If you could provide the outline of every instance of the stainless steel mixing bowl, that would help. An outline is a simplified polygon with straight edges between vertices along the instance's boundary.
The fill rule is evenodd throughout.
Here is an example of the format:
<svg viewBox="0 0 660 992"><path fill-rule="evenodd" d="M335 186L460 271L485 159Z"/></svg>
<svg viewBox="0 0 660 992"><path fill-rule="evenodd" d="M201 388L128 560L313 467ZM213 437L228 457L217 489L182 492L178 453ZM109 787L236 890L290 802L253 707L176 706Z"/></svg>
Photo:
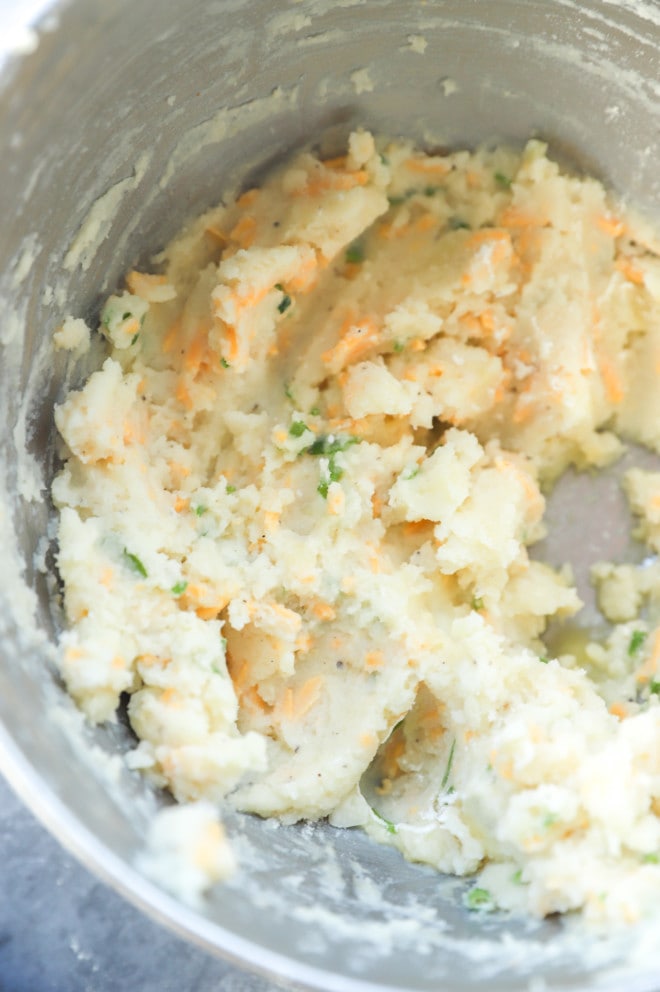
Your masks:
<svg viewBox="0 0 660 992"><path fill-rule="evenodd" d="M117 756L131 745L123 724L94 730L84 727L61 689L51 651L59 621L48 539L52 510L45 490L57 456L52 404L85 371L52 352L51 334L66 313L93 318L101 299L126 269L162 246L186 218L215 201L234 181L251 181L286 153L322 135L329 148L358 123L392 135L409 134L430 144L473 144L496 137L519 142L536 132L547 139L556 155L593 172L651 213L660 201L660 173L657 168L659 3L599 0L214 0L74 0L54 5L41 27L37 50L6 62L0 77L0 301L0 476L0 542L4 566L0 595L0 764L13 785L65 845L129 898L189 938L248 967L293 983L324 989L520 989L534 986L562 989L619 988L640 992L660 984L660 969L638 949L625 961L637 932L606 938L581 935L556 919L534 927L504 918L469 915L461 906L460 886L372 844L358 833L310 826L279 828L248 817L229 816L243 866L237 880L216 889L198 913L184 907L144 879L133 867L151 812L163 801L123 768Z"/></svg>

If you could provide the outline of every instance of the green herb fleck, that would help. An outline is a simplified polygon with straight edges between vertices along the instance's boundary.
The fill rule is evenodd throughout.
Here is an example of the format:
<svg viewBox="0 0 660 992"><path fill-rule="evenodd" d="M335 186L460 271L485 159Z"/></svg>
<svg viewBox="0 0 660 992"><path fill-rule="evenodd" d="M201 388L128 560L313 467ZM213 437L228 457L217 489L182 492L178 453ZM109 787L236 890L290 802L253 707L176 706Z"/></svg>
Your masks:
<svg viewBox="0 0 660 992"><path fill-rule="evenodd" d="M421 467L418 465L413 468L406 474L402 477L406 482L416 477L421 471Z"/></svg>
<svg viewBox="0 0 660 992"><path fill-rule="evenodd" d="M319 483L316 490L325 500L331 482L339 481L343 476L343 471L337 464L334 457L336 453L346 450L350 446L359 442L359 438L351 436L347 437L337 437L333 435L321 435L310 446L304 449L301 453L328 457L327 475Z"/></svg>
<svg viewBox="0 0 660 992"><path fill-rule="evenodd" d="M383 165L389 165L389 158L382 151L379 155L380 160Z"/></svg>
<svg viewBox="0 0 660 992"><path fill-rule="evenodd" d="M405 343L401 341L394 341L393 348L394 352L399 353L403 352L405 348Z"/></svg>
<svg viewBox="0 0 660 992"><path fill-rule="evenodd" d="M354 444L359 443L359 438L352 436L344 437L340 437L333 435L321 435L308 447L304 449L302 453L313 455L331 455L344 450Z"/></svg>
<svg viewBox="0 0 660 992"><path fill-rule="evenodd" d="M397 834L397 828L395 824L391 821L386 818L375 809L371 807L372 812L376 818L386 826L388 833L393 834Z"/></svg>
<svg viewBox="0 0 660 992"><path fill-rule="evenodd" d="M284 389L285 396L292 402L295 402L295 400L290 388L289 384L285 384Z"/></svg>
<svg viewBox="0 0 660 992"><path fill-rule="evenodd" d="M340 481L343 476L344 472L336 463L333 452L329 457L327 471L327 478L322 480L317 487L317 490L324 499L327 498L328 491L330 483Z"/></svg>
<svg viewBox="0 0 660 992"><path fill-rule="evenodd" d="M559 820L558 814L554 813L548 813L543 817L542 824L544 829L548 829L556 824Z"/></svg>
<svg viewBox="0 0 660 992"><path fill-rule="evenodd" d="M139 337L139 332L132 337L131 342L131 346L133 346L137 341Z"/></svg>
<svg viewBox="0 0 660 992"><path fill-rule="evenodd" d="M226 488L226 493L229 494L236 492L236 487L232 485L227 485Z"/></svg>
<svg viewBox="0 0 660 992"><path fill-rule="evenodd" d="M302 421L298 420L293 422L289 428L289 432L290 436L298 438L302 436L308 429L307 425Z"/></svg>
<svg viewBox="0 0 660 992"><path fill-rule="evenodd" d="M230 365L226 358L222 357L221 356L220 362L221 366L225 369L229 369Z"/></svg>
<svg viewBox="0 0 660 992"><path fill-rule="evenodd" d="M363 245L357 241L347 247L345 254L345 261L350 264L359 264L363 262L365 258L365 253Z"/></svg>
<svg viewBox="0 0 660 992"><path fill-rule="evenodd" d="M494 908L493 898L488 890L480 887L474 887L465 894L464 899L464 903L467 908L472 911L492 911Z"/></svg>
<svg viewBox="0 0 660 992"><path fill-rule="evenodd" d="M130 552L126 549L124 549L123 554L124 558L131 568L134 571L144 578L148 577L147 571L144 565L138 556Z"/></svg>
<svg viewBox="0 0 660 992"><path fill-rule="evenodd" d="M642 863L656 864L660 864L660 856L656 853L648 853L642 856Z"/></svg>
<svg viewBox="0 0 660 992"><path fill-rule="evenodd" d="M494 175L495 181L504 189L510 189L512 184L512 180L502 173L498 171Z"/></svg>
<svg viewBox="0 0 660 992"><path fill-rule="evenodd" d="M172 587L171 591L174 596L181 596L186 590L188 586L188 581L179 581Z"/></svg>
<svg viewBox="0 0 660 992"><path fill-rule="evenodd" d="M292 302L291 296L285 292L283 285L279 283L274 286L279 291L284 295L279 303L277 308L280 314L282 314L291 306Z"/></svg>
<svg viewBox="0 0 660 992"><path fill-rule="evenodd" d="M462 219L458 217L452 217L449 221L449 227L453 230L465 229L470 230L470 226L467 222Z"/></svg>
<svg viewBox="0 0 660 992"><path fill-rule="evenodd" d="M397 206L402 204L418 193L418 190L414 188L409 188L402 194L391 196L388 197L388 201L391 206Z"/></svg>
<svg viewBox="0 0 660 992"><path fill-rule="evenodd" d="M319 407L317 406L313 406L310 410L310 415L315 416L320 416L321 411Z"/></svg>
<svg viewBox="0 0 660 992"><path fill-rule="evenodd" d="M543 664L548 664L550 660L548 656L544 655L543 656L539 656L539 661Z"/></svg>
<svg viewBox="0 0 660 992"><path fill-rule="evenodd" d="M653 680L650 682L649 689L650 693L660 695L660 682Z"/></svg>
<svg viewBox="0 0 660 992"><path fill-rule="evenodd" d="M423 192L425 197L431 197L435 195L439 191L440 187L436 186L427 186Z"/></svg>
<svg viewBox="0 0 660 992"><path fill-rule="evenodd" d="M456 738L453 738L444 774L441 783L441 790L445 790L448 784L454 758Z"/></svg>
<svg viewBox="0 0 660 992"><path fill-rule="evenodd" d="M628 647L628 655L631 657L635 655L640 649L646 640L646 632L639 630L635 630L632 634Z"/></svg>
<svg viewBox="0 0 660 992"><path fill-rule="evenodd" d="M478 596L474 596L472 600L471 606L474 611L480 611L484 609L484 601L482 597Z"/></svg>
<svg viewBox="0 0 660 992"><path fill-rule="evenodd" d="M516 884L522 884L522 869L518 869L511 877L511 881Z"/></svg>
<svg viewBox="0 0 660 992"><path fill-rule="evenodd" d="M207 507L202 505L199 505L195 507L195 511L196 516L200 517L206 513L208 508Z"/></svg>

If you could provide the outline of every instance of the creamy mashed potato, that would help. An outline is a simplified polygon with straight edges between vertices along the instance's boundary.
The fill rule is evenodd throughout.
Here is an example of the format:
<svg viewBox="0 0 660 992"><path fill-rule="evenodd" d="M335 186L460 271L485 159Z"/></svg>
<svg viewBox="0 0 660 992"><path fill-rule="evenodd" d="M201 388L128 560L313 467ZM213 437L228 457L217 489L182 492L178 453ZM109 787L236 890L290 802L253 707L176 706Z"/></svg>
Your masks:
<svg viewBox="0 0 660 992"><path fill-rule="evenodd" d="M150 273L132 271L102 310L100 328L109 345L107 360L56 411L67 459L52 488L60 512L59 557L69 627L62 639L62 672L70 692L92 721L113 720L123 693L139 744L127 759L182 802L221 803L286 821L327 816L338 826L359 825L406 856L458 875L481 873L466 899L470 908L517 908L538 915L581 908L592 918L633 920L657 907L660 890L660 636L638 615L651 594L633 568L603 564L595 572L604 611L617 623L607 643L588 645L583 657L549 658L541 637L550 619L571 617L581 606L569 574L529 558L528 547L544 535L544 491L567 467L605 466L621 453L623 436L660 450L660 261L645 230L611 201L598 181L562 174L536 140L524 149L425 154L406 142L380 143L360 131L351 136L346 155L326 162L304 153L262 185L201 217L166 249ZM660 476L632 471L626 484L643 538L660 550ZM58 336L62 346L81 347L85 328L69 321Z"/></svg>

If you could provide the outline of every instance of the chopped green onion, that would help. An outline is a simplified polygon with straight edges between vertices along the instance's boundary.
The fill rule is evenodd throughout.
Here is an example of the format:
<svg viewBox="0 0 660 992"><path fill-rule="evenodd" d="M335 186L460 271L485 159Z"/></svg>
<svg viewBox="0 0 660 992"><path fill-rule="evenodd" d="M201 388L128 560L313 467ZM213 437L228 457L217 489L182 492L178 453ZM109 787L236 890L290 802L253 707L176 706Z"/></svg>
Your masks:
<svg viewBox="0 0 660 992"><path fill-rule="evenodd" d="M322 479L317 487L317 491L325 500L331 482L339 481L343 476L343 471L337 464L334 457L336 453L346 450L350 446L359 442L359 438L351 436L347 437L336 437L332 435L321 435L310 446L304 449L301 453L328 457L327 477Z"/></svg>
<svg viewBox="0 0 660 992"><path fill-rule="evenodd" d="M114 334L122 328L126 321L133 319L138 321L141 330L149 305L146 301L125 292L120 296L111 296L104 307L101 314L101 326L107 330L110 334Z"/></svg>
<svg viewBox="0 0 660 992"><path fill-rule="evenodd" d="M223 357L221 357L220 362L221 366L225 369L229 369L230 365L228 361Z"/></svg>
<svg viewBox="0 0 660 992"><path fill-rule="evenodd" d="M328 491L330 483L340 481L344 473L342 469L337 465L334 456L333 452L329 457L327 470L328 474L327 479L322 480L318 485L317 490L324 499L327 498Z"/></svg>
<svg viewBox="0 0 660 992"><path fill-rule="evenodd" d="M359 264L363 262L365 258L364 246L359 242L355 242L347 247L345 254L345 259L348 264Z"/></svg>
<svg viewBox="0 0 660 992"><path fill-rule="evenodd" d="M232 485L227 485L226 488L226 493L229 494L236 492L236 487Z"/></svg>
<svg viewBox="0 0 660 992"><path fill-rule="evenodd" d="M172 587L171 591L173 595L178 597L183 594L186 590L188 585L188 581L179 581Z"/></svg>
<svg viewBox="0 0 660 992"><path fill-rule="evenodd" d="M130 552L126 549L124 549L123 554L124 558L131 568L134 571L142 576L142 577L147 578L148 574L144 565L137 555Z"/></svg>
<svg viewBox="0 0 660 992"><path fill-rule="evenodd" d="M283 285L279 283L275 285L275 289L279 290L283 295L283 297L279 304L277 308L280 314L282 314L291 306L292 302L291 296L285 292Z"/></svg>
<svg viewBox="0 0 660 992"><path fill-rule="evenodd" d="M293 437L297 438L302 436L308 429L307 425L302 421L294 421L291 425L289 429L289 434Z"/></svg>
<svg viewBox="0 0 660 992"><path fill-rule="evenodd" d="M395 206L400 205L418 193L418 190L414 188L409 188L402 194L388 197L388 201L391 206Z"/></svg>
<svg viewBox="0 0 660 992"><path fill-rule="evenodd" d="M539 661L544 664L548 664L550 660L548 656L544 655L545 656L539 656Z"/></svg>
<svg viewBox="0 0 660 992"><path fill-rule="evenodd" d="M512 182L512 180L502 173L498 171L499 172L495 172L494 177L496 181L502 188L506 189L510 189Z"/></svg>
<svg viewBox="0 0 660 992"><path fill-rule="evenodd" d="M339 481L343 476L343 471L336 463L332 454L329 459L328 470L330 481Z"/></svg>
<svg viewBox="0 0 660 992"><path fill-rule="evenodd" d="M649 691L653 694L660 695L660 682L652 680L649 687Z"/></svg>
<svg viewBox="0 0 660 992"><path fill-rule="evenodd" d="M468 891L464 897L464 904L469 910L480 911L492 911L494 908L494 901L489 891L483 888L475 887Z"/></svg>
<svg viewBox="0 0 660 992"><path fill-rule="evenodd" d="M308 447L304 449L302 453L306 453L312 455L331 455L345 450L352 445L359 442L359 438L353 436L343 437L337 437L333 435L321 435Z"/></svg>
<svg viewBox="0 0 660 992"><path fill-rule="evenodd" d="M375 817L386 826L388 833L393 834L397 834L397 828L395 824L391 821L386 818L375 809L371 806L371 810Z"/></svg>
<svg viewBox="0 0 660 992"><path fill-rule="evenodd" d="M201 505L199 505L195 507L195 511L194 511L197 516L200 517L207 512L208 507Z"/></svg>
<svg viewBox="0 0 660 992"><path fill-rule="evenodd" d="M637 653L644 643L646 639L646 632L640 630L636 630L632 633L628 647L628 655L631 657Z"/></svg>

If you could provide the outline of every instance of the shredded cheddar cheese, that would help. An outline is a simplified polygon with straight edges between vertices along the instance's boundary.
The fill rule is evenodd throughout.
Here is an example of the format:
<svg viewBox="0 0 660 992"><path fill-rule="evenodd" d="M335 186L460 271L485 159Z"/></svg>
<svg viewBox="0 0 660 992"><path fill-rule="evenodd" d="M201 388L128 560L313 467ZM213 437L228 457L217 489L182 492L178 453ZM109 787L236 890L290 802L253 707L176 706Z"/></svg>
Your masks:
<svg viewBox="0 0 660 992"><path fill-rule="evenodd" d="M541 637L548 623L573 616L581 605L567 573L534 560L528 550L544 533L545 490L571 465L600 467L622 452L621 435L660 451L660 260L598 182L563 174L541 144L428 156L407 142L379 142L357 131L344 155L323 161L307 152L232 203L214 208L185 231L160 256L158 273L131 271L101 312L100 331L109 346L104 364L56 410L68 458L52 489L60 512L58 560L69 626L62 639L61 670L70 692L92 722L112 720L123 695L139 744L127 760L185 804L231 802L237 809L290 820L336 817L444 872L479 875L467 908L524 907L535 916L580 909L589 917L624 920L651 912L660 899L660 677L660 633L643 614L660 570L604 563L593 570L603 611L615 625L606 641L569 645L560 658L550 657ZM167 858L191 829L190 870L219 878L230 861L210 807L193 805L172 836L160 831L156 843ZM660 553L660 474L632 470L625 482L639 537ZM78 347L84 332L70 317L57 332L60 346ZM606 873L606 898L594 898Z"/></svg>

